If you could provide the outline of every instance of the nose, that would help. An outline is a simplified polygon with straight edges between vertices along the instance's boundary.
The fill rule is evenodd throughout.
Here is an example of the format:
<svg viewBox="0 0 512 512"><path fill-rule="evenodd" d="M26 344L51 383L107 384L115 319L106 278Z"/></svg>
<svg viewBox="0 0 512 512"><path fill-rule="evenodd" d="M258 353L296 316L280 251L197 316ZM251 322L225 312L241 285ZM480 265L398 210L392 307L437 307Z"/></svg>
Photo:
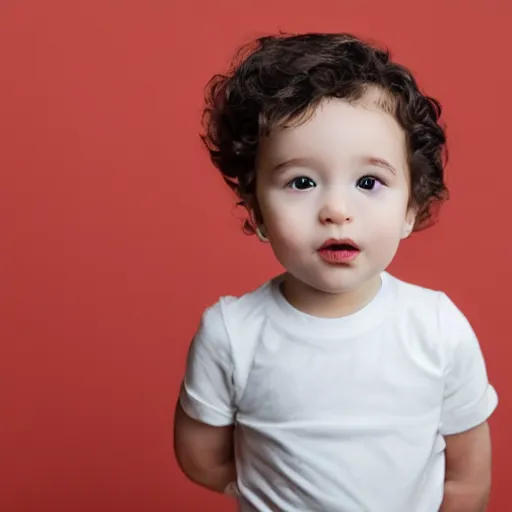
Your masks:
<svg viewBox="0 0 512 512"><path fill-rule="evenodd" d="M319 219L322 224L343 224L352 221L352 217L348 214L347 208L342 205L339 201L337 205L331 204L333 203L326 204L322 207L319 213Z"/></svg>

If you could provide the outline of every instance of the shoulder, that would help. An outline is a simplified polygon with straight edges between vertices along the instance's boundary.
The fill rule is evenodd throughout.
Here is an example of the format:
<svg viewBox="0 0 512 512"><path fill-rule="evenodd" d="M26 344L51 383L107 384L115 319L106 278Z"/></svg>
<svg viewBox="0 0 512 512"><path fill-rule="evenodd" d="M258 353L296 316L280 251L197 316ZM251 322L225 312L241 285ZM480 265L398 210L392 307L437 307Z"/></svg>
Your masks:
<svg viewBox="0 0 512 512"><path fill-rule="evenodd" d="M438 324L439 316L439 309L442 305L445 296L443 292L415 284L404 281L388 274L390 285L396 305L395 311L400 315L404 315L422 323L428 323L429 325Z"/></svg>
<svg viewBox="0 0 512 512"><path fill-rule="evenodd" d="M243 393L253 357L259 341L262 327L265 322L267 308L272 300L272 289L274 281L272 280L247 293L237 297L228 295L220 297L217 302L206 309L203 313L200 326L193 342L190 357L206 361L216 361L219 367L225 368L229 375L233 385L234 400L238 400Z"/></svg>
<svg viewBox="0 0 512 512"><path fill-rule="evenodd" d="M205 310L202 316L201 323L203 327L214 332L226 334L246 328L250 323L260 319L264 316L269 304L272 299L271 294L271 289L273 284L273 280L271 280L240 296L225 295L220 297L216 302Z"/></svg>
<svg viewBox="0 0 512 512"><path fill-rule="evenodd" d="M465 316L452 300L445 292L425 287L407 282L388 274L394 294L399 306L399 310L404 312L417 314L430 315L434 315L437 319L437 323L447 326L460 325L467 322Z"/></svg>
<svg viewBox="0 0 512 512"><path fill-rule="evenodd" d="M444 292L405 282L395 277L389 276L397 302L396 313L403 318L406 317L425 333L436 337L446 349L455 350L457 345L462 341L473 343L475 337L471 325L465 316L448 295Z"/></svg>
<svg viewBox="0 0 512 512"><path fill-rule="evenodd" d="M251 320L264 305L270 283L266 283L255 290L239 297L231 296L222 296L213 304L205 309L203 313L189 349L188 358L189 366L193 366L196 362L212 364L217 367L230 371L246 359L248 351L251 345L250 340L255 330L251 324Z"/></svg>
<svg viewBox="0 0 512 512"><path fill-rule="evenodd" d="M387 274L389 281L397 299L400 300L411 303L411 305L418 307L422 305L427 306L432 306L436 307L442 293L441 291L429 288L408 282L398 278L390 274Z"/></svg>

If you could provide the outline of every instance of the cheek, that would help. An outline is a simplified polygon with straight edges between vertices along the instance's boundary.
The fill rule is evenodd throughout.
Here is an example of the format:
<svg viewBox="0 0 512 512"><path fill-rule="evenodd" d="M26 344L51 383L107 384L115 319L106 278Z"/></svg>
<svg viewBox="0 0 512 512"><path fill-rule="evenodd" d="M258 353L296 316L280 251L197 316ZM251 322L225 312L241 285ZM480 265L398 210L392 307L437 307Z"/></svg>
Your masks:
<svg viewBox="0 0 512 512"><path fill-rule="evenodd" d="M265 224L271 240L284 246L294 247L299 245L305 240L307 231L306 223L307 221L301 213L297 211L297 215L290 215L286 212L277 211L270 214Z"/></svg>
<svg viewBox="0 0 512 512"><path fill-rule="evenodd" d="M371 259L376 262L379 266L386 267L393 259L398 249L403 231L404 227L405 213L405 208L398 208L396 204L393 208L389 208L380 215L368 220L363 236L366 243L366 248Z"/></svg>
<svg viewBox="0 0 512 512"><path fill-rule="evenodd" d="M273 194L268 194L261 199L260 204L260 208L265 225L269 232L293 232L301 229L311 220L312 208L308 197L295 197L290 194L277 193Z"/></svg>
<svg viewBox="0 0 512 512"><path fill-rule="evenodd" d="M279 261L283 264L290 263L290 259L295 260L311 239L310 219L304 209L282 208L265 208L264 211L265 226L274 252Z"/></svg>
<svg viewBox="0 0 512 512"><path fill-rule="evenodd" d="M365 231L371 239L378 240L384 243L388 240L391 244L395 240L399 240L405 226L407 211L407 204L403 197L396 197L375 209L368 208L360 213L364 216Z"/></svg>

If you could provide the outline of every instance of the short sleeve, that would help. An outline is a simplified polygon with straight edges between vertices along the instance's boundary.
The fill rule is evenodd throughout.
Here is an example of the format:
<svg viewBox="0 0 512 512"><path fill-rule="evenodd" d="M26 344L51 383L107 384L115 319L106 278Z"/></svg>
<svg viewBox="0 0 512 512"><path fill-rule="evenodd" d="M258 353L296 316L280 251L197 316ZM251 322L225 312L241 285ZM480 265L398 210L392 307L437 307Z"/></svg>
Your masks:
<svg viewBox="0 0 512 512"><path fill-rule="evenodd" d="M233 367L230 347L231 347L222 312L222 301L219 302L204 312L200 324L189 349L186 370L180 393L180 403L185 413L194 419L213 426L226 426L232 424L234 420L233 394Z"/></svg>
<svg viewBox="0 0 512 512"><path fill-rule="evenodd" d="M439 306L439 316L441 341L445 349L446 362L445 371L445 382L440 431L442 435L450 435L463 432L477 426L487 420L496 408L498 399L495 389L489 384L484 358L477 338L469 322L463 314L446 295L441 294Z"/></svg>

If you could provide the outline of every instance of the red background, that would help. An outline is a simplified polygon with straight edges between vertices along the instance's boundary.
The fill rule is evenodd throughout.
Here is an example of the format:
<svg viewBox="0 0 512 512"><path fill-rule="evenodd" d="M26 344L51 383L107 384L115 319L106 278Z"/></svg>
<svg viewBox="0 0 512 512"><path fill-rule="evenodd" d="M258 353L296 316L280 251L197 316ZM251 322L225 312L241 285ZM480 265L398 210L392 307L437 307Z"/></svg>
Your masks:
<svg viewBox="0 0 512 512"><path fill-rule="evenodd" d="M492 424L495 453L492 512L508 511L512 446L506 439L512 401L509 292L512 287L510 221L512 178L510 168L511 71L509 38L512 9L509 1L432 2L331 0L300 4L297 0L206 1L3 0L0 7L0 246L0 511L5 512L135 512L233 510L228 501L187 483L172 458L172 414L187 347L202 310L223 294L247 291L280 270L268 248L243 235L234 202L202 150L197 136L204 85L212 73L223 70L237 45L273 31L350 31L387 43L399 59L415 71L421 84L444 103L450 138L449 184L453 192L437 226L406 241L392 269L398 276L447 291L469 317L481 339L491 377L502 399Z"/></svg>

